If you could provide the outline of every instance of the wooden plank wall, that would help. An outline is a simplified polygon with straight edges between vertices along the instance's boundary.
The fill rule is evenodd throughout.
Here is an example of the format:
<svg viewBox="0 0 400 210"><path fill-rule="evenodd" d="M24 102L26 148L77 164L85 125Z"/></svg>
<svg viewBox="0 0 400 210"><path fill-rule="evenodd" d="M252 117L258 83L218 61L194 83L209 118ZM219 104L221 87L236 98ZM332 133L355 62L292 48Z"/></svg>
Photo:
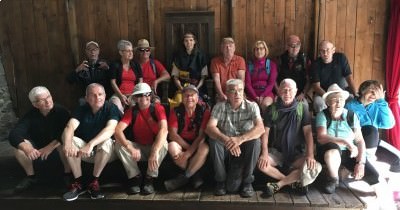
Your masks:
<svg viewBox="0 0 400 210"><path fill-rule="evenodd" d="M385 63L386 45L389 9L389 1L373 0L319 0L315 2L319 5L319 12L315 15L319 26L317 40L330 40L336 45L336 51L344 52L349 60L353 73L353 77L357 86L362 82L369 79L375 79L383 83L385 80Z"/></svg>
<svg viewBox="0 0 400 210"><path fill-rule="evenodd" d="M56 101L72 109L77 103L77 99L80 94L77 88L68 84L65 80L65 76L80 63L84 55L84 44L90 40L96 40L101 46L101 56L111 60L119 58L116 46L117 41L121 39L131 40L135 46L138 39L146 37L155 48L154 56L164 62L169 49L165 48L165 13L172 11L214 11L214 31L215 49L211 49L214 54L219 52L219 42L223 36L233 36L237 44L237 53L247 58L251 56L252 44L257 40L265 40L270 48L270 57L275 57L284 51L285 39L289 34L297 34L301 37L305 51L311 55L315 55L317 42L323 39L328 39L334 41L338 51L345 52L349 59L357 86L364 79L376 78L383 83L384 73L389 4L390 0L230 0L66 0L1 0L0 5L0 52L12 98L18 114L24 113L30 106L27 97L28 92L34 85L44 85L50 88Z"/></svg>

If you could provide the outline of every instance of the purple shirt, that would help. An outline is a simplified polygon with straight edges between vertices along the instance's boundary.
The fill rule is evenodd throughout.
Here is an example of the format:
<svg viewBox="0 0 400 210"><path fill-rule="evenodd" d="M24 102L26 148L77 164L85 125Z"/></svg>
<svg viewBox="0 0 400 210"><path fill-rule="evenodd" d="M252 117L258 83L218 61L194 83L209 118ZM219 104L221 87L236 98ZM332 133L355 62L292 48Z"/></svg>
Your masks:
<svg viewBox="0 0 400 210"><path fill-rule="evenodd" d="M254 100L258 97L262 96L263 97L270 96L268 97L274 98L274 93L272 92L277 78L277 67L275 63L270 59L270 72L271 73L267 74L265 62L266 62L266 57L258 60L253 59L253 69L251 74L248 66L246 66L245 87L247 96L250 100Z"/></svg>

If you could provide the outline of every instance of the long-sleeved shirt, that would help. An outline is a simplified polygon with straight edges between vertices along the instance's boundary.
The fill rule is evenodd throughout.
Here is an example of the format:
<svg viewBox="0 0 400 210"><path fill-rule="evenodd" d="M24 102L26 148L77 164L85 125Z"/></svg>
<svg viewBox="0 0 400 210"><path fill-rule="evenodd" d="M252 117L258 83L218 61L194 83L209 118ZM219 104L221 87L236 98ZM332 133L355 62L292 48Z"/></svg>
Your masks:
<svg viewBox="0 0 400 210"><path fill-rule="evenodd" d="M361 126L371 125L377 128L382 129L389 129L393 127L395 123L394 117L389 107L387 102L383 99L379 99L372 103L366 106L365 107L362 103L355 99L353 99L345 105L346 108L356 113L360 121Z"/></svg>
<svg viewBox="0 0 400 210"><path fill-rule="evenodd" d="M70 117L70 114L67 109L59 105L55 104L52 110L45 117L38 109L34 108L32 109L21 118L13 129L9 132L9 142L13 147L18 148L18 145L24 141L24 139L31 141L33 145L37 148L42 148L44 147L54 140L57 140L61 142L61 135Z"/></svg>
<svg viewBox="0 0 400 210"><path fill-rule="evenodd" d="M271 60L270 63L270 71L268 75L266 69L266 63L265 65L266 59L264 58L262 59L253 61L253 69L251 73L247 66L245 81L246 92L249 99L254 100L258 97L262 96L264 97L269 96L273 98L274 96L272 91L276 81L278 75L276 63Z"/></svg>

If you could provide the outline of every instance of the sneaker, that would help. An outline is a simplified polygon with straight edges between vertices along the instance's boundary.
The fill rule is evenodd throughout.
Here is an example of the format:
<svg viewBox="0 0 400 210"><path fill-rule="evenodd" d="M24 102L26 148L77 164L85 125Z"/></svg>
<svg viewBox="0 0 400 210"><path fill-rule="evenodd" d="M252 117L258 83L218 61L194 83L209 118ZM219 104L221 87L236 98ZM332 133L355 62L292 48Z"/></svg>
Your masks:
<svg viewBox="0 0 400 210"><path fill-rule="evenodd" d="M154 193L154 189L153 182L154 178L152 177L147 176L145 179L143 188L142 193L142 194L147 195L152 194Z"/></svg>
<svg viewBox="0 0 400 210"><path fill-rule="evenodd" d="M170 192L182 187L182 186L186 185L189 181L189 178L186 177L182 174L181 174L176 177L176 178L165 181L164 184L167 191Z"/></svg>
<svg viewBox="0 0 400 210"><path fill-rule="evenodd" d="M75 182L71 184L70 190L63 195L63 199L66 201L71 201L76 200L79 196L80 195L85 193L86 191L87 190L83 190L82 186L79 182Z"/></svg>
<svg viewBox="0 0 400 210"><path fill-rule="evenodd" d="M91 197L91 199L101 199L105 197L105 195L101 192L99 183L97 179L95 180L93 180L88 186L88 191Z"/></svg>
<svg viewBox="0 0 400 210"><path fill-rule="evenodd" d="M140 187L142 180L142 178L140 174L136 176L130 179L129 178L129 183L127 191L127 194L130 195L136 194L140 193Z"/></svg>
<svg viewBox="0 0 400 210"><path fill-rule="evenodd" d="M247 198L252 197L255 193L254 189L251 183L248 183L244 184L244 185L240 193L241 197Z"/></svg>
<svg viewBox="0 0 400 210"><path fill-rule="evenodd" d="M306 195L308 192L308 185L306 186L301 186L303 185L299 182L295 182L291 184L291 188L293 191L295 193L299 195Z"/></svg>
<svg viewBox="0 0 400 210"><path fill-rule="evenodd" d="M324 186L323 185L322 191L327 194L331 194L334 193L338 184L338 178L330 177L328 176Z"/></svg>
<svg viewBox="0 0 400 210"><path fill-rule="evenodd" d="M16 185L14 192L15 190L15 193L20 193L30 188L38 182L37 178L28 177L28 176L24 178Z"/></svg>
<svg viewBox="0 0 400 210"><path fill-rule="evenodd" d="M266 188L264 188L263 193L263 197L270 197L279 191L279 185L278 187L277 183L267 183L266 186Z"/></svg>
<svg viewBox="0 0 400 210"><path fill-rule="evenodd" d="M214 193L214 195L219 196L225 195L226 193L226 191L225 182L217 182L216 185Z"/></svg>
<svg viewBox="0 0 400 210"><path fill-rule="evenodd" d="M203 185L204 181L200 173L196 173L192 176L191 183L194 189L197 189Z"/></svg>

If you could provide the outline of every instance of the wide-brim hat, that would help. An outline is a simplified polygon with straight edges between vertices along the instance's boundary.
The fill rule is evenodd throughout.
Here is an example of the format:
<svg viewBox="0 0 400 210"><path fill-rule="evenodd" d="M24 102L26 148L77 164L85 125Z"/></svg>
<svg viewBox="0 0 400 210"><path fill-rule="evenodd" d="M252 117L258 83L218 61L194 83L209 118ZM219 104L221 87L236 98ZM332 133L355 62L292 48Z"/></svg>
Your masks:
<svg viewBox="0 0 400 210"><path fill-rule="evenodd" d="M195 85L189 84L191 85L188 85L184 87L183 86L182 93L183 93L187 91L187 90L191 90L196 92L198 95L199 92Z"/></svg>
<svg viewBox="0 0 400 210"><path fill-rule="evenodd" d="M349 92L342 89L335 83L330 86L325 94L323 94L322 99L326 102L324 103L328 102L326 100L329 95L335 93L340 93L344 99L345 101L349 96Z"/></svg>
<svg viewBox="0 0 400 210"><path fill-rule="evenodd" d="M322 170L322 166L317 160L315 166L312 170L308 168L307 163L308 162L305 162L301 170L300 179L301 184L303 187L308 185L314 182L317 177L321 171Z"/></svg>
<svg viewBox="0 0 400 210"><path fill-rule="evenodd" d="M146 39L139 39L137 43L137 46L133 49L136 50L142 48L150 49L153 50L154 48L155 47L151 47L148 40Z"/></svg>
<svg viewBox="0 0 400 210"><path fill-rule="evenodd" d="M133 91L132 96L138 95L139 94L150 93L152 92L151 87L146 83L143 82L136 84Z"/></svg>

